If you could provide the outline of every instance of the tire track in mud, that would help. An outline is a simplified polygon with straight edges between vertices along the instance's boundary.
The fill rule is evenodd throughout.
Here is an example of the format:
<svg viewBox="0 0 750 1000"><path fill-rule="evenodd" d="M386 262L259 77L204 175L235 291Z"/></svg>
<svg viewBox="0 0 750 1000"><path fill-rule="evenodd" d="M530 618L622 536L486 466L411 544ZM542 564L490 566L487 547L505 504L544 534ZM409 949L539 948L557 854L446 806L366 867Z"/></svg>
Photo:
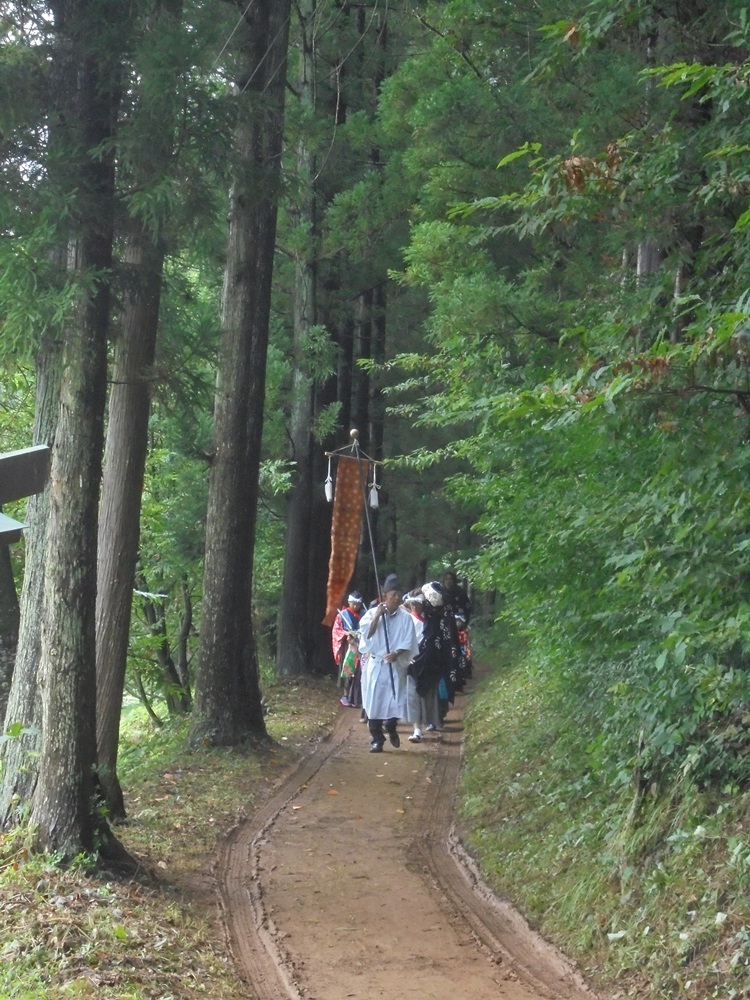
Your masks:
<svg viewBox="0 0 750 1000"><path fill-rule="evenodd" d="M532 930L512 906L496 897L482 880L455 828L454 812L461 764L464 696L459 697L440 738L370 756L365 730L352 710L341 710L330 733L300 762L258 812L231 831L219 849L214 871L226 937L238 969L261 1000L336 1000L347 997L372 999L412 990L435 1000L495 997L513 1000L595 1000L575 967ZM357 842L355 855L343 861L344 844Z"/></svg>
<svg viewBox="0 0 750 1000"><path fill-rule="evenodd" d="M266 908L262 884L262 849L266 842L267 833L281 811L298 793L301 786L311 780L337 748L351 736L352 730L344 713L339 713L333 731L324 737L312 753L301 759L276 793L251 817L239 823L227 836L219 848L215 868L221 915L226 937L238 971L263 1000L304 1000L296 979L294 957L283 947L282 936Z"/></svg>
<svg viewBox="0 0 750 1000"><path fill-rule="evenodd" d="M594 1000L594 996L575 967L529 926L517 910L497 896L482 879L475 863L463 846L457 833L454 818L463 747L461 733L450 732L441 742L441 751L438 757L436 779L430 784L431 792L424 819L424 832L417 845L427 870L469 926L480 944L495 961L499 957L517 970L520 977L546 997Z"/></svg>

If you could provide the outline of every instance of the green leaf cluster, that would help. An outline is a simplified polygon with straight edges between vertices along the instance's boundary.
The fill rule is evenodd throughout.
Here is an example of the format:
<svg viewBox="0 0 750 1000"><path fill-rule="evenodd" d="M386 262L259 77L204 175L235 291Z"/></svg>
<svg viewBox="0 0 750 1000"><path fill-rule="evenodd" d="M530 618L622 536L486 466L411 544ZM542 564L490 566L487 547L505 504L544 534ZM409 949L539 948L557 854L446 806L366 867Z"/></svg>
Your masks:
<svg viewBox="0 0 750 1000"><path fill-rule="evenodd" d="M716 22L701 8L591 0L561 22L547 5L522 11L530 31L525 45L496 31L503 14L487 17L475 8L466 31L467 5L424 5L435 43L401 67L384 92L382 120L410 146L402 161L415 189L411 234L399 280L429 298L428 352L395 359L406 375L399 392L391 391L392 412L455 437L438 450L416 450L410 462L417 469L449 455L463 464L447 485L454 500L480 512L472 528L483 544L464 564L476 586L504 594L504 616L527 641L535 669L565 685L568 710L584 712L596 750L593 764L609 781L667 790L685 779L704 789L747 784L750 776L746 723L750 712L747 550L748 415L750 410L747 223L748 71L747 19L743 4L727 4ZM474 114L463 108L467 93L474 95Z"/></svg>

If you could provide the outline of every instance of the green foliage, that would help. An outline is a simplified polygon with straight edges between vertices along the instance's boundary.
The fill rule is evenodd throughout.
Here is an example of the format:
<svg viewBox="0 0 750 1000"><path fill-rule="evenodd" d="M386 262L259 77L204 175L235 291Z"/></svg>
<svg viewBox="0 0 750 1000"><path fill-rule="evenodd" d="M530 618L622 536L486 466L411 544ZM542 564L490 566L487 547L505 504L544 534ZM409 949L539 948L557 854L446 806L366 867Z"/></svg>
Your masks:
<svg viewBox="0 0 750 1000"><path fill-rule="evenodd" d="M726 849L750 783L750 599L746 566L750 396L748 330L748 34L746 5L708 6L591 0L573 7L565 21L552 5L526 9L527 43L497 30L504 13L472 17L465 4L425 5L435 44L403 65L385 88L381 119L391 135L406 132L411 143L402 160L414 191L411 236L398 281L428 296L427 349L395 358L403 383L389 392L391 411L444 440L435 448L423 442L401 464L416 473L444 462L447 495L471 516L475 548L464 553L462 567L477 587L503 595L502 619L526 644L517 702L527 734L513 724L508 691L478 708L489 715L467 797L476 846L489 869L499 863L531 911L592 956L608 950L608 974L648 964L649 984L680 997L690 976L674 972L703 953L707 988L722 996L742 995L746 976L747 899L724 925L712 921L731 906L713 886L732 878ZM671 889L689 884L696 901L669 915L680 932L676 941L657 913ZM448 95L478 94L477 114L465 123L450 116ZM714 812L722 814L719 858L694 833ZM690 869L698 856L711 874L708 889Z"/></svg>
<svg viewBox="0 0 750 1000"><path fill-rule="evenodd" d="M638 795L637 783L628 774L621 783L603 766L602 737L597 716L586 709L557 675L539 672L528 648L503 629L485 635L477 659L497 665L472 696L467 725L467 748L462 807L471 846L481 855L489 883L521 903L528 918L584 965L594 984L618 981L621 987L672 997L709 996L728 999L742 996L748 987L748 928L750 924L747 839L742 825L748 806L748 792L699 793L684 779L667 794L648 792L633 823Z"/></svg>
<svg viewBox="0 0 750 1000"><path fill-rule="evenodd" d="M486 543L470 565L476 584L506 594L507 617L529 642L539 671L560 677L596 715L603 737L601 752L613 771L627 773L638 753L638 766L651 781L668 782L687 777L701 785L749 780L743 720L748 709L744 488L747 473L745 244L741 236L743 169L733 151L746 144L747 98L743 65L720 61L737 50L704 48L713 61L673 61L666 66L643 66L625 89L616 89L602 76L606 61L614 80L638 63L640 41L662 18L663 54L678 55L687 23L649 5L613 7L597 1L577 21L546 25L535 72L519 84L530 123L538 113L538 87L570 71L579 86L602 91L595 123L565 78L559 81L565 98L544 155L537 140L527 139L505 153L495 141L500 191L453 206L443 197L447 217L414 224L401 281L427 291L432 307L426 330L435 349L427 356L396 359L411 376L394 410L426 426L452 428L457 439L439 452L468 462L472 472L455 476L448 487L457 501L481 507L475 527ZM414 101L401 111L424 128L429 96L411 83L412 66L389 84ZM640 277L633 266L645 240L658 248L659 267ZM431 169L423 164L421 208L432 205ZM431 69L435 83L443 43L436 43ZM482 74L466 73L463 85L477 87ZM419 154L435 152L415 133ZM644 108L639 127L621 127ZM454 21L448 13L441 22L443 39ZM463 177L483 185L481 169ZM412 402L421 387L430 393L426 401ZM674 295L676 272L686 289ZM424 468L423 451L411 463ZM479 146L470 142L475 168Z"/></svg>

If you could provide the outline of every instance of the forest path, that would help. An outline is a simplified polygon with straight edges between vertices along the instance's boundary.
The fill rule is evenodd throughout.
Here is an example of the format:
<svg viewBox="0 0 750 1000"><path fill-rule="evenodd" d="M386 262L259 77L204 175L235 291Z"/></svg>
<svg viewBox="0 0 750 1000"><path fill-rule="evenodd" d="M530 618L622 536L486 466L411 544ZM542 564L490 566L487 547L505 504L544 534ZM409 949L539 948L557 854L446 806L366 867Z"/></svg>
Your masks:
<svg viewBox="0 0 750 1000"><path fill-rule="evenodd" d="M367 727L359 722L359 710L341 709L331 733L294 770L269 802L228 836L218 854L216 873L226 933L238 968L261 1000L366 1000L412 994L430 1000L593 1000L577 970L529 928L519 914L485 887L456 835L454 809L460 766L466 694L461 694L449 715L443 733L427 735L420 745L407 742L410 727L400 725L401 747L371 755Z"/></svg>

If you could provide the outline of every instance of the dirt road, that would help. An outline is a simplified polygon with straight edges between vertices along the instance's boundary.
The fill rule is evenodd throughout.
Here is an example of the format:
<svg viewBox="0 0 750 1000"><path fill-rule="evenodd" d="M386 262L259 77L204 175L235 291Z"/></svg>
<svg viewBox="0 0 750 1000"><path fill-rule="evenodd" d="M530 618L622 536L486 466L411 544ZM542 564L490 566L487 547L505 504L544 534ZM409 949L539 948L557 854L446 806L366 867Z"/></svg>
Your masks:
<svg viewBox="0 0 750 1000"><path fill-rule="evenodd" d="M428 1000L594 1000L576 971L555 951L531 931L519 915L484 887L454 830L454 805L460 766L465 696L459 696L442 733L428 736L419 744L408 743L408 727L400 726L401 747L371 755L366 726L360 723L358 710L343 708L330 735L303 761L260 812L234 830L222 846L216 870L226 931L237 965L260 1000L372 1000L413 995Z"/></svg>

